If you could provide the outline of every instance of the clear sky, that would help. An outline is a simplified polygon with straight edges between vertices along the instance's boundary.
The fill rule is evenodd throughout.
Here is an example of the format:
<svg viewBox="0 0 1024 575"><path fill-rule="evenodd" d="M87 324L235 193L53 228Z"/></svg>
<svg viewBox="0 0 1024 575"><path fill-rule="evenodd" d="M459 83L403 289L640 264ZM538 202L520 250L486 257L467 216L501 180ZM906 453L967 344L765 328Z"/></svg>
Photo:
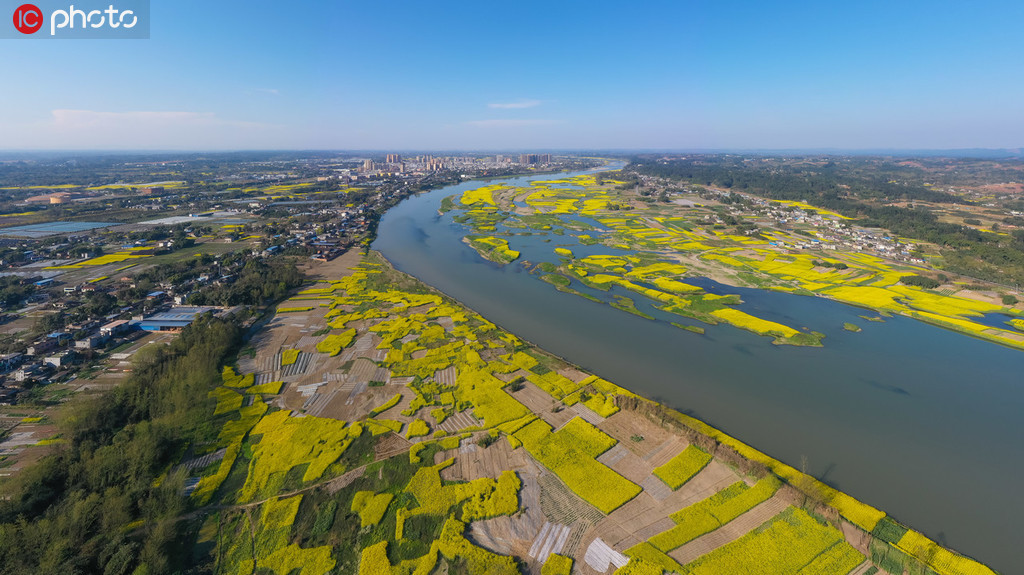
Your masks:
<svg viewBox="0 0 1024 575"><path fill-rule="evenodd" d="M1024 1L769 1L689 0L617 2L563 0L499 2L455 1L152 0L151 40L0 40L0 149L585 149L987 148L1024 147ZM10 26L5 6L2 23Z"/></svg>

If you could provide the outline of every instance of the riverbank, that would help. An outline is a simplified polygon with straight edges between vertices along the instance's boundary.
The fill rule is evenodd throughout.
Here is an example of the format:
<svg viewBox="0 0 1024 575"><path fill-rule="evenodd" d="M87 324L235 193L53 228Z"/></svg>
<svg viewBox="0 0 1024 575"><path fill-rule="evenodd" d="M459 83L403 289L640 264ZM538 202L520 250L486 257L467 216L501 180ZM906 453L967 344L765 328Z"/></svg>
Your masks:
<svg viewBox="0 0 1024 575"><path fill-rule="evenodd" d="M1016 562L1011 534L1014 523L1004 510L1024 506L1014 479L1024 473L1022 447L1005 433L1024 406L1024 395L1018 383L1019 353L895 315L882 323L864 321L861 310L832 301L761 289L736 288L688 279L710 293L740 295L742 310L774 322L828 334L822 349L772 345L770 340L724 325L702 327L703 336L684 330L690 321L654 308L645 297L633 297L637 309L660 320L652 321L558 291L519 264L501 266L484 260L462 243L466 228L435 212L443 196L459 195L469 187L459 186L423 194L396 207L381 222L386 229L376 244L398 268L428 282L526 338L590 371L695 416L738 438L756 438L759 449L792 466L801 467L863 501L870 502L935 537L940 534L953 546L1008 571ZM608 252L608 246L569 244L581 235L599 236L591 231L556 233L552 230L527 236L504 236L533 266L560 261L552 257L557 246L571 250L578 259ZM864 331L855 334L842 329L845 322L859 323ZM498 182L511 187L529 186L526 178ZM591 289L578 283L573 288L591 295ZM609 293L631 296L616 285ZM957 453L957 465L951 465L950 453Z"/></svg>
<svg viewBox="0 0 1024 575"><path fill-rule="evenodd" d="M506 565L513 556L535 571L552 558L530 550L542 545L565 560L605 572L593 559L597 549L636 570L701 573L757 571L782 575L802 567L823 572L822 562L838 569L905 566L920 571L918 561L906 552L905 530L880 512L774 460L706 424L648 400L550 354L491 323L457 301L395 269L373 251L334 278L340 264L311 269L323 279L282 304L277 317L255 343L256 354L225 373L224 387L216 389L217 411L228 418L235 409L242 418L225 424L226 457L204 474L193 497L200 505L219 504L226 515L210 523L203 540L217 541L217 556L236 557L250 537L234 526L259 505L262 515L278 513L276 494L302 494L290 504L283 524L305 526L320 522L325 509L359 509L359 515L335 514L333 529L342 534L362 521L382 526L338 544L328 536L305 536L301 547L283 547L284 538L255 558L258 566L283 553L367 575L392 567L397 559L423 570L442 562L486 556L488 565ZM463 489L479 490L483 503L460 515L456 507ZM992 571L930 546L928 551L985 574ZM312 432L322 439L311 452L294 443ZM449 547L455 529L473 543ZM708 513L717 518L711 524L682 520ZM402 542L415 529L415 550ZM894 546L880 537L901 533ZM788 558L785 566L770 559L782 553ZM965 571L938 566L942 575ZM255 397L251 407L241 407L245 396Z"/></svg>
<svg viewBox="0 0 1024 575"><path fill-rule="evenodd" d="M614 398L616 406L639 414L665 428L684 435L689 443L697 445L746 473L759 477L769 472L814 502L810 507L824 516L842 517L850 526L858 528L864 537L870 537L872 542L887 545L931 568L940 575L995 573L991 569L976 561L947 549L887 516L885 512L864 503L816 479L697 419L613 385L606 383L606 387ZM562 358L556 358L562 365L557 371L570 371L586 374L585 370ZM530 342L522 340L537 352L549 354ZM381 255L381 261L391 264Z"/></svg>

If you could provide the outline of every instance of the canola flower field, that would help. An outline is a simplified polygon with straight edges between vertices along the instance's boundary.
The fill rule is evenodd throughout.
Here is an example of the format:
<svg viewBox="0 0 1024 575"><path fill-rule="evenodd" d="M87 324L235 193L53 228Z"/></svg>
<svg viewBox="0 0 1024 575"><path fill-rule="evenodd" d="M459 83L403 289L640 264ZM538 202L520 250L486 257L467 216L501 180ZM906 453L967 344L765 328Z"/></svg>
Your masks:
<svg viewBox="0 0 1024 575"><path fill-rule="evenodd" d="M571 417L556 429L518 399L512 382L532 384L563 409L582 404L601 417L621 416L620 401L647 401L597 376L563 374L548 358L490 322L380 264L365 260L351 276L299 294L328 300L329 332L315 352L335 356L362 336L376 335L387 354L379 364L396 376L412 377L406 387L349 421L312 416L274 406L273 396L282 391L282 382L256 384L257 377L225 366L221 385L210 393L221 430L215 445L197 446L198 453L224 449L224 456L202 469L190 498L194 506L218 505L206 518L196 539L218 557L216 573L325 574L428 574L443 565L460 565L470 573L518 573L525 558L499 554L466 536L475 523L522 513L523 476L511 469L462 481L446 481L441 474L466 454L461 449L475 441L502 441L532 458L601 515L612 515L643 494L645 489L598 460L620 441L581 417ZM669 552L732 521L773 496L783 483L806 486L809 478L700 423L687 420L688 425L773 471L750 486L742 480L668 516L676 526L624 551L628 561L615 575L677 573L754 572L756 566L779 560L778 573L847 573L868 558L848 544L835 524L814 519L794 506L746 535L687 564L679 564ZM953 553L886 518L885 514L832 490L832 505L849 521L870 532L884 519L887 544L898 553L935 559L930 566L941 575L992 573L981 565ZM711 454L691 445L651 473L674 489L683 489L711 462ZM586 545L567 555L553 554L539 565L543 574L573 573ZM411 446L400 454L377 458L373 445L397 437ZM450 434L436 427L447 419L468 412L479 422ZM437 373L455 368L454 384L442 382ZM288 348L289 356L310 351Z"/></svg>
<svg viewBox="0 0 1024 575"><path fill-rule="evenodd" d="M72 270L118 263L128 260L141 259L151 257L148 255L134 253L141 250L148 250L153 248L147 247L142 247L138 248L130 248L110 254L108 254L66 265L44 267L45 270ZM130 266L126 266L118 269L125 269Z"/></svg>
<svg viewBox="0 0 1024 575"><path fill-rule="evenodd" d="M466 191L453 206L458 209L452 218L470 229L465 241L488 259L507 264L521 256L509 243L519 234L548 236L555 245L549 262L534 263L543 280L566 292L605 302L620 309L646 317L629 297L595 293L619 287L645 299L657 309L709 324L725 323L771 338L778 344L821 346L824 335L753 316L735 307L741 303L738 296L715 296L683 280L708 274L729 283L826 298L890 315L898 314L1009 347L1024 349L1019 316L1024 315L1022 307L998 304L971 297L957 289L931 290L902 283L903 278L930 272L930 268L914 264L893 262L874 255L852 251L813 251L792 249L813 237L814 228L802 235L789 230L766 228L753 235L736 235L723 227L706 224L715 212L701 206L681 206L638 201L614 187L622 182L582 175L533 183L525 188L492 185ZM841 223L849 218L797 202L771 202L774 206L802 213L810 211ZM977 319L1000 313L1011 322L1002 328ZM605 254L579 255L584 246L603 246ZM677 325L695 332L694 326Z"/></svg>
<svg viewBox="0 0 1024 575"><path fill-rule="evenodd" d="M677 490L694 476L708 464L712 458L707 452L694 445L690 445L667 463L654 469L654 474L673 490Z"/></svg>

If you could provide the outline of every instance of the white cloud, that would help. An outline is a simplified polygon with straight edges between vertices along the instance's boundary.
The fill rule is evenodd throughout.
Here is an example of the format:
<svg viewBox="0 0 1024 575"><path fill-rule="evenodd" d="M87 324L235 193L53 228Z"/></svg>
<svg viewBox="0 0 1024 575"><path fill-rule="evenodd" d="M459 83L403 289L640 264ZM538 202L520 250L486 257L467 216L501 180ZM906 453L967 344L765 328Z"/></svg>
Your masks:
<svg viewBox="0 0 1024 575"><path fill-rule="evenodd" d="M534 126L551 125L563 123L562 121L556 120L532 119L490 119L488 120L481 120L466 122L470 125L483 128L504 128L515 127Z"/></svg>
<svg viewBox="0 0 1024 575"><path fill-rule="evenodd" d="M538 106L542 103L540 100L519 100L519 101L500 103L489 103L487 107L497 109L521 109L530 108Z"/></svg>

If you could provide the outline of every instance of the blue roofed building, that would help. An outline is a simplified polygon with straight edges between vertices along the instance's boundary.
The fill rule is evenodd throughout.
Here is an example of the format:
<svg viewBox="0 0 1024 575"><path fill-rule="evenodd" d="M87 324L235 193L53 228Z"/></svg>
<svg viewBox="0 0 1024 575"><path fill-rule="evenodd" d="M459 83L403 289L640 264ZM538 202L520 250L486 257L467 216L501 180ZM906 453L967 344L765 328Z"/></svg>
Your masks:
<svg viewBox="0 0 1024 575"><path fill-rule="evenodd" d="M167 311L145 318L134 323L140 329L147 331L180 331L190 324L201 314L210 311L216 312L221 311L221 307L195 306L176 306Z"/></svg>

